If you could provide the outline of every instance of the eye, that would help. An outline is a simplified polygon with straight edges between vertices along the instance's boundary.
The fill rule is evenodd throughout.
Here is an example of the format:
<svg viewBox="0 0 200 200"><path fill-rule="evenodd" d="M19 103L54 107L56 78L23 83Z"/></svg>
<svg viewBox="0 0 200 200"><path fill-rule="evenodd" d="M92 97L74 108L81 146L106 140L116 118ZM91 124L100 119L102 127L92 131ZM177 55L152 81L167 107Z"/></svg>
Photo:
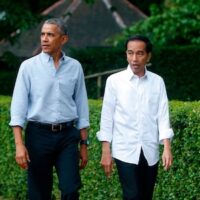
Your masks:
<svg viewBox="0 0 200 200"><path fill-rule="evenodd" d="M48 33L48 34L49 37L53 37L55 35L52 33Z"/></svg>
<svg viewBox="0 0 200 200"><path fill-rule="evenodd" d="M133 55L133 51L127 51L128 56L129 55Z"/></svg>
<svg viewBox="0 0 200 200"><path fill-rule="evenodd" d="M144 52L142 51L140 51L136 53L138 56L143 56L144 54Z"/></svg>

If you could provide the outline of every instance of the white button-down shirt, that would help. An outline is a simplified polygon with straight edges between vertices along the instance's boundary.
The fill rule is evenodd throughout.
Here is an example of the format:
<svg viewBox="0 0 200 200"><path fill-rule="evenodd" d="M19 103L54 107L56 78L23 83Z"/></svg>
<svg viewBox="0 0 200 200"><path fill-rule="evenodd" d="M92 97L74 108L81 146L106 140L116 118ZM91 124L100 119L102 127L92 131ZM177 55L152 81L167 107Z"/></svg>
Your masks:
<svg viewBox="0 0 200 200"><path fill-rule="evenodd" d="M144 155L147 160L149 167L157 163L159 159L159 143L162 143L162 140L168 138L170 139L174 136L173 131L170 127L169 117L168 100L163 79L159 76L146 70L145 75L140 78L134 74L129 65L127 69L121 72L111 75L107 80L101 115L101 121L100 130L97 134L99 141L105 141L112 142L112 156L122 161L129 163L138 164L141 148L143 149Z"/></svg>

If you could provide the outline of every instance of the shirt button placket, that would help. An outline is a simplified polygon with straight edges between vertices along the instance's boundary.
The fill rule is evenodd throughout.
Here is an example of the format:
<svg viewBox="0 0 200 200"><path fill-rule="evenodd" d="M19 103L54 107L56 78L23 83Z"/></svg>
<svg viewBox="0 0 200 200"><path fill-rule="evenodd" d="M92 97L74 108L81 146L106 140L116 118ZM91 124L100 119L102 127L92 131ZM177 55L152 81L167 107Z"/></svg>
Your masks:
<svg viewBox="0 0 200 200"><path fill-rule="evenodd" d="M142 79L140 78L138 82L138 103L139 109L138 114L139 112L138 116L139 128L139 137L140 145L142 145L143 131L142 120L142 116L143 100L142 98L143 94L142 83Z"/></svg>
<svg viewBox="0 0 200 200"><path fill-rule="evenodd" d="M55 95L56 99L56 112L57 110L56 114L56 118L59 118L59 82L58 75L56 72L55 79L55 83L56 91L55 89L56 93Z"/></svg>

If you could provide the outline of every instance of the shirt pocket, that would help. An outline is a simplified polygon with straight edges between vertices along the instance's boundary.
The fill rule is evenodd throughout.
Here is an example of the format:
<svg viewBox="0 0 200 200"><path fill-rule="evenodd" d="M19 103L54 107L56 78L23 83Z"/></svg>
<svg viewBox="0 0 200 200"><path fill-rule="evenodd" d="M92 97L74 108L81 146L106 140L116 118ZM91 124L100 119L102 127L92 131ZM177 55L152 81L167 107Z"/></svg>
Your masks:
<svg viewBox="0 0 200 200"><path fill-rule="evenodd" d="M59 83L61 84L59 84L60 86L60 90L62 94L66 97L70 97L69 98L73 96L75 91L76 84L76 80L75 79L71 79L67 78L66 79L62 79Z"/></svg>
<svg viewBox="0 0 200 200"><path fill-rule="evenodd" d="M147 107L148 105L148 109L150 113L151 114L157 114L158 109L159 105L159 93L156 91L154 91L150 93L149 96L147 104L148 104Z"/></svg>

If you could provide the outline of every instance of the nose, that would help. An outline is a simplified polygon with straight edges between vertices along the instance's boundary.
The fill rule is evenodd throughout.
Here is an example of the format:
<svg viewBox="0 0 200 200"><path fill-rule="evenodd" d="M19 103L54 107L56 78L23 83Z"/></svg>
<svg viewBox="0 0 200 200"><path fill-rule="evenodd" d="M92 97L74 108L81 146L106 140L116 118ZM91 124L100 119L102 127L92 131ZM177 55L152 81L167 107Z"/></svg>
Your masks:
<svg viewBox="0 0 200 200"><path fill-rule="evenodd" d="M134 52L131 57L131 61L134 61L132 62L137 61L137 56Z"/></svg>
<svg viewBox="0 0 200 200"><path fill-rule="evenodd" d="M41 40L43 41L47 41L48 39L47 34L43 34L42 36L41 34Z"/></svg>

